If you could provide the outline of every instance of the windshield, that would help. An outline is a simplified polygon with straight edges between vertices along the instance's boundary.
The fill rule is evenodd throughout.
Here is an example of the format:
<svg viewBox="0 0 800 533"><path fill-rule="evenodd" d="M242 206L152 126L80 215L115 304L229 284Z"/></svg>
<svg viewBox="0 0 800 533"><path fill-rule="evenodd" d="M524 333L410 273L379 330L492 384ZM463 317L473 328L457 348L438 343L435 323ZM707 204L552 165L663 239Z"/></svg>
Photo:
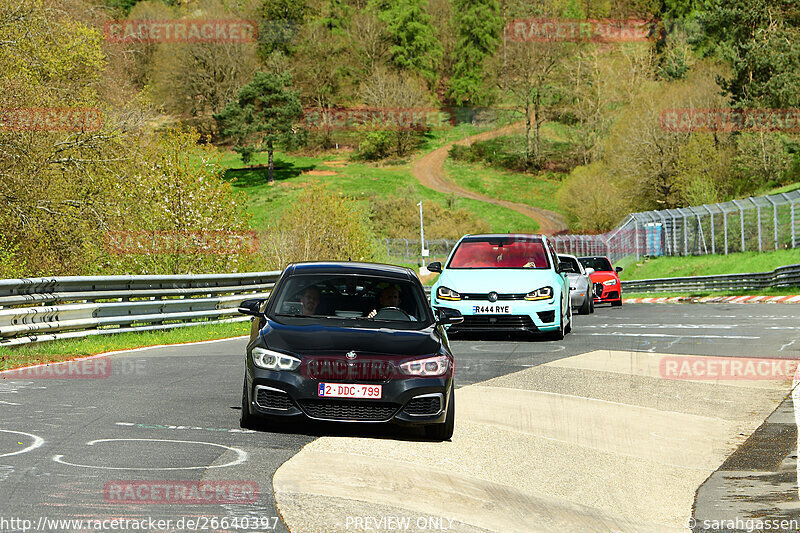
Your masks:
<svg viewBox="0 0 800 533"><path fill-rule="evenodd" d="M550 264L544 243L539 239L530 239L515 237L504 238L471 239L462 241L453 254L447 268L463 269L482 268L505 269L521 268L536 269L550 269Z"/></svg>
<svg viewBox="0 0 800 533"><path fill-rule="evenodd" d="M608 259L604 257L584 257L579 259L585 268L592 268L596 271L613 271L613 267Z"/></svg>
<svg viewBox="0 0 800 533"><path fill-rule="evenodd" d="M416 284L402 280L390 279L374 276L316 274L293 276L281 284L275 303L270 312L270 317L299 318L316 320L325 319L351 320L362 325L366 322L408 322L416 324L428 323L429 319L426 309L427 300Z"/></svg>

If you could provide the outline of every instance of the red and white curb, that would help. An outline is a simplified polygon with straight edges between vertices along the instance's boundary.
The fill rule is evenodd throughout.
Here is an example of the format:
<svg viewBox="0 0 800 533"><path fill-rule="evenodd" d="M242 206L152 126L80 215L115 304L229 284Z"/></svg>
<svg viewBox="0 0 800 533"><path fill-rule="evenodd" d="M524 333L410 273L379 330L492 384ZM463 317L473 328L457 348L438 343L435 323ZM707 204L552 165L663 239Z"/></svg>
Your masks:
<svg viewBox="0 0 800 533"><path fill-rule="evenodd" d="M682 296L674 297L657 297L635 298L624 298L622 302L629 303L800 303L800 295L780 296L765 296L752 295L748 296L721 296L715 297L711 296L701 297Z"/></svg>

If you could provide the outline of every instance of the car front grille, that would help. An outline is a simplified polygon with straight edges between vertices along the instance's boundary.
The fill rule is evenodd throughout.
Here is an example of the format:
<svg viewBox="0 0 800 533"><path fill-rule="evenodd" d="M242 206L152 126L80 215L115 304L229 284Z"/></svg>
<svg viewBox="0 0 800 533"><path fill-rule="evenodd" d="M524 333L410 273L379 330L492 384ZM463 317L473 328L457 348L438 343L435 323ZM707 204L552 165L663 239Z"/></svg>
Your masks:
<svg viewBox="0 0 800 533"><path fill-rule="evenodd" d="M498 301L523 300L527 293L498 293ZM462 300L474 300L489 301L488 297L488 293L461 293Z"/></svg>
<svg viewBox="0 0 800 533"><path fill-rule="evenodd" d="M307 415L313 418L329 420L350 421L388 421L397 412L399 405L387 403L374 403L367 401L337 400L306 400L300 402L300 406Z"/></svg>
<svg viewBox="0 0 800 533"><path fill-rule="evenodd" d="M461 331L462 330L478 330L491 331L501 329L508 329L521 330L526 329L535 330L536 328L529 315L465 315L462 323L451 326L451 330Z"/></svg>
<svg viewBox="0 0 800 533"><path fill-rule="evenodd" d="M286 410L290 409L293 406L292 401L286 392L260 387L262 388L257 388L256 401L257 405L262 408Z"/></svg>
<svg viewBox="0 0 800 533"><path fill-rule="evenodd" d="M422 416L427 415L437 415L441 410L441 396L437 394L433 396L417 397L408 402L404 410L404 412L410 415Z"/></svg>

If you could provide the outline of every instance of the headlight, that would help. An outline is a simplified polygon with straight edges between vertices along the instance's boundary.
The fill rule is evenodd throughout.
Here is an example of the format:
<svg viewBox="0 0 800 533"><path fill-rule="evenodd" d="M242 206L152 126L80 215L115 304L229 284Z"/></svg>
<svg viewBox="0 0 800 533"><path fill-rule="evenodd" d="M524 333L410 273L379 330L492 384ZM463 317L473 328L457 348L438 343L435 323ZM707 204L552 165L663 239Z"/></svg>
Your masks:
<svg viewBox="0 0 800 533"><path fill-rule="evenodd" d="M608 286L614 285L618 282L614 279L610 279L603 282L603 285Z"/></svg>
<svg viewBox="0 0 800 533"><path fill-rule="evenodd" d="M440 376L446 374L450 368L450 361L448 357L443 355L406 362L400 365L401 371L407 375L420 376Z"/></svg>
<svg viewBox="0 0 800 533"><path fill-rule="evenodd" d="M452 301L461 299L461 295L455 291L444 286L440 286L437 290L437 298L444 300L452 300Z"/></svg>
<svg viewBox="0 0 800 533"><path fill-rule="evenodd" d="M259 347L254 347L252 353L253 363L258 367L270 370L289 371L295 370L299 367L301 362L298 358Z"/></svg>
<svg viewBox="0 0 800 533"><path fill-rule="evenodd" d="M525 296L525 300L531 301L551 299L554 294L553 288L548 286L536 290L529 293Z"/></svg>

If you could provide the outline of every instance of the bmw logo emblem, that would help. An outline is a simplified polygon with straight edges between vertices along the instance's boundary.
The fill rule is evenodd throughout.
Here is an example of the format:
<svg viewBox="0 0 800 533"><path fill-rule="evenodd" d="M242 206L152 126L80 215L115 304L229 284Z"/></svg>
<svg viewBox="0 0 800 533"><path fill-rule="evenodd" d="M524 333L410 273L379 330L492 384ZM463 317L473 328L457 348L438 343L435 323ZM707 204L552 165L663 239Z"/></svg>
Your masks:
<svg viewBox="0 0 800 533"><path fill-rule="evenodd" d="M498 299L498 295L496 292L492 291L493 292L488 293L488 300L491 302L496 302Z"/></svg>
<svg viewBox="0 0 800 533"><path fill-rule="evenodd" d="M351 351L347 353L346 354L346 358L352 360L356 358L357 357L357 353L355 351Z"/></svg>

